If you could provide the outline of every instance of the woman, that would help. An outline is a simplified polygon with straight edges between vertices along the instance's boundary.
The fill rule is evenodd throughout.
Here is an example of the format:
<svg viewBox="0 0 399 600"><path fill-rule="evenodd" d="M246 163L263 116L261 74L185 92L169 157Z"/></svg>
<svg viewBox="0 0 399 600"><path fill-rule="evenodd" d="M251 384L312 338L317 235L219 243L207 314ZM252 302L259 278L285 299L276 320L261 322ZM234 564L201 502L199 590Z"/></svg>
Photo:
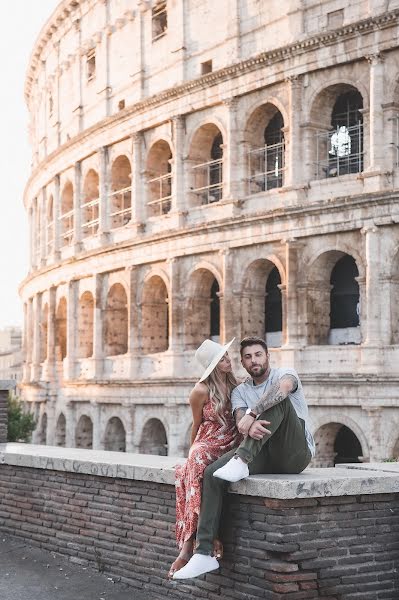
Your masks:
<svg viewBox="0 0 399 600"><path fill-rule="evenodd" d="M193 419L191 434L191 445L187 461L182 465L176 467L176 537L180 553L172 565L168 574L169 578L186 564L192 555L200 508L203 473L206 467L222 455L238 445L240 441L240 435L237 431L231 411L230 394L238 383L231 369L231 362L227 352L234 339L224 346L210 340L205 340L196 352L196 358L205 370L202 376L191 392L189 398ZM223 550L221 542L215 539L214 549L216 558L221 558Z"/></svg>

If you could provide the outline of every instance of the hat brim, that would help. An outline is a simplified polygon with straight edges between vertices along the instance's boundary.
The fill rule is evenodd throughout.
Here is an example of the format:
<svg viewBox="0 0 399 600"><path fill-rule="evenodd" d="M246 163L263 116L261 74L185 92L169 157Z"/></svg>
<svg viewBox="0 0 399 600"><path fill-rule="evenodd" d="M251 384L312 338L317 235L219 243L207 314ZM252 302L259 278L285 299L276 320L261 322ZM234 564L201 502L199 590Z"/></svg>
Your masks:
<svg viewBox="0 0 399 600"><path fill-rule="evenodd" d="M222 359L224 355L228 350L231 345L234 342L235 338L235 336L231 341L224 345L220 351L214 358L208 367L207 367L199 380L199 382L201 382L205 380L215 368L220 360Z"/></svg>

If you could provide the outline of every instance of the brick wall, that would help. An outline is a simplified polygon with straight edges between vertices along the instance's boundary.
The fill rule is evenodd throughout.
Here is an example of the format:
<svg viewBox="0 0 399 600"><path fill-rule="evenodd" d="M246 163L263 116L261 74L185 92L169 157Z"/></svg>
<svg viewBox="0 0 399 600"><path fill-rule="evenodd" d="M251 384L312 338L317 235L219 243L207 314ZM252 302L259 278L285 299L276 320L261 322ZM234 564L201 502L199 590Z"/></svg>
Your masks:
<svg viewBox="0 0 399 600"><path fill-rule="evenodd" d="M99 569L136 587L152 591L154 600L165 597L246 600L259 598L292 600L320 598L327 600L397 600L399 596L398 568L399 564L399 494L382 494L286 500L269 499L255 496L229 495L224 522L225 557L220 573L210 574L190 584L166 581L165 574L176 553L174 538L175 503L173 486L167 484L7 465L3 463L0 467L0 531L21 537L34 545L70 556L73 561L93 564Z"/></svg>
<svg viewBox="0 0 399 600"><path fill-rule="evenodd" d="M7 407L8 389L1 389L1 383L0 381L0 443L7 443Z"/></svg>

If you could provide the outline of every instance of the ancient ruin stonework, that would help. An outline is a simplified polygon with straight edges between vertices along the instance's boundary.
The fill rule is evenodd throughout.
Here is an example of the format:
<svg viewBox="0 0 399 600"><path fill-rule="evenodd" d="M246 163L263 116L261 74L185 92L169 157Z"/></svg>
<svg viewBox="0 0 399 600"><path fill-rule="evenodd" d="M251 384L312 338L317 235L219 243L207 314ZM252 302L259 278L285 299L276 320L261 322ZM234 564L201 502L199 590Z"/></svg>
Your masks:
<svg viewBox="0 0 399 600"><path fill-rule="evenodd" d="M295 365L305 385L317 447L315 466L327 466L343 460L379 460L398 455L399 301L399 168L399 51L398 46L399 0L323 0L290 0L281 11L281 3L231 0L169 0L165 2L138 0L64 0L46 23L34 47L26 79L26 100L30 111L33 166L24 197L31 228L31 270L21 286L25 317L23 397L38 419L34 443L176 455L186 452L190 417L186 396L199 372L194 360L194 349L206 336L223 341L249 334L266 336L274 365ZM233 358L239 367L236 345Z"/></svg>

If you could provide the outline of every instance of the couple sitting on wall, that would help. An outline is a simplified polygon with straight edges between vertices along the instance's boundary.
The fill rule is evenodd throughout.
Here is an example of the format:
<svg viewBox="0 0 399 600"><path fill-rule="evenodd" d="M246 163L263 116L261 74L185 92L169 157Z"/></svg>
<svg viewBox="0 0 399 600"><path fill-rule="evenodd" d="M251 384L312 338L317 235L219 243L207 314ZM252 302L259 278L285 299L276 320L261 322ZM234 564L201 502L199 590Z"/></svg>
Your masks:
<svg viewBox="0 0 399 600"><path fill-rule="evenodd" d="M219 568L218 560L223 556L223 546L218 537L219 524L226 482L236 482L252 474L283 473L300 473L309 463L315 451L315 444L307 425L308 410L300 380L295 370L288 368L270 368L267 345L263 339L255 337L246 337L240 343L241 363L251 377L239 384L232 372L230 359L227 351L234 340L223 346L210 340L205 340L196 352L196 358L204 369L202 376L191 392L189 398L193 416L190 451L187 461L176 469L176 537L180 551L167 576L174 579L190 579Z"/></svg>

